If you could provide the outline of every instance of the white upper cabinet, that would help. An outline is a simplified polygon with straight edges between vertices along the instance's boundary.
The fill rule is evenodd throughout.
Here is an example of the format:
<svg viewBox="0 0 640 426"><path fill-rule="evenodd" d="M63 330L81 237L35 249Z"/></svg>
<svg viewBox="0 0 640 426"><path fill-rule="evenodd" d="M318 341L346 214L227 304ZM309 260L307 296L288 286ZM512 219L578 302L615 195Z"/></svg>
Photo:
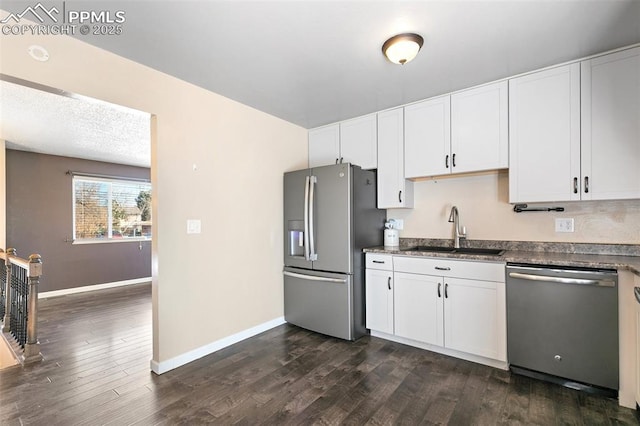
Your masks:
<svg viewBox="0 0 640 426"><path fill-rule="evenodd" d="M321 166L339 163L340 151L340 132L339 123L330 125L310 130L308 136L309 168Z"/></svg>
<svg viewBox="0 0 640 426"><path fill-rule="evenodd" d="M348 162L359 166L364 169L375 169L377 165L377 138L376 113L361 117L310 130L309 135L309 167L314 167Z"/></svg>
<svg viewBox="0 0 640 426"><path fill-rule="evenodd" d="M405 178L412 178L450 173L451 168L450 155L450 96L448 95L421 102L405 107Z"/></svg>
<svg viewBox="0 0 640 426"><path fill-rule="evenodd" d="M377 179L378 185L378 208L413 208L413 182L405 180L404 167L404 140L403 107L378 113L377 121L378 131L378 174Z"/></svg>
<svg viewBox="0 0 640 426"><path fill-rule="evenodd" d="M522 76L509 80L509 138L510 142L509 159L509 199L511 203L526 202L541 202L575 200L580 199L579 189L580 163L580 63L575 63Z"/></svg>
<svg viewBox="0 0 640 426"><path fill-rule="evenodd" d="M507 168L509 164L508 113L508 84L506 80L496 83L456 93L451 96L451 173L458 173Z"/></svg>
<svg viewBox="0 0 640 426"><path fill-rule="evenodd" d="M550 202L580 200L640 199L640 92L640 47L597 57L585 61L534 73L509 81L510 141L509 202Z"/></svg>
<svg viewBox="0 0 640 426"><path fill-rule="evenodd" d="M358 165L363 169L373 169L377 168L377 114L371 114L369 115L346 121L340 123L340 156L342 162L347 162Z"/></svg>
<svg viewBox="0 0 640 426"><path fill-rule="evenodd" d="M640 48L634 48L588 60L581 63L581 107L582 167L581 198L598 200L640 198Z"/></svg>
<svg viewBox="0 0 640 426"><path fill-rule="evenodd" d="M508 167L508 85L506 81L495 83L445 96L434 98L405 107L405 177L410 178L497 169Z"/></svg>

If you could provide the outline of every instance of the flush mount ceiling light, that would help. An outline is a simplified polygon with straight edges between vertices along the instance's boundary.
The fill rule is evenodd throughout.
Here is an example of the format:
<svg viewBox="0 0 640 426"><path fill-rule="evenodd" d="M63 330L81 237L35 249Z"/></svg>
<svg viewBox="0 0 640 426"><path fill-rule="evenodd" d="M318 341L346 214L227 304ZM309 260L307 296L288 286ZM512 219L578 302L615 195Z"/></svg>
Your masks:
<svg viewBox="0 0 640 426"><path fill-rule="evenodd" d="M29 54L34 60L42 62L46 62L49 58L49 54L47 50L43 47L38 45L31 45L28 49Z"/></svg>
<svg viewBox="0 0 640 426"><path fill-rule="evenodd" d="M424 40L420 35L412 33L404 33L393 36L383 44L382 49L383 54L393 63L403 65L415 58L423 44Z"/></svg>

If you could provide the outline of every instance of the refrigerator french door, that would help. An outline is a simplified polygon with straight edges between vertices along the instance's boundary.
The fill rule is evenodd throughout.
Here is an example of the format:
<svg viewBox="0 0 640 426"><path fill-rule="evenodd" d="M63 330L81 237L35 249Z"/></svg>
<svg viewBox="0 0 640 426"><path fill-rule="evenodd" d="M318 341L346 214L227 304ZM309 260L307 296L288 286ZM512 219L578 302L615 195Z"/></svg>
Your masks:
<svg viewBox="0 0 640 426"><path fill-rule="evenodd" d="M363 171L359 167L345 163L287 173L284 176L284 227L285 231L284 264L285 320L291 323L318 332L340 338L355 340L366 332L364 325L364 262L363 247L382 244L382 230L386 215L385 211L376 209L376 176L374 171Z"/></svg>

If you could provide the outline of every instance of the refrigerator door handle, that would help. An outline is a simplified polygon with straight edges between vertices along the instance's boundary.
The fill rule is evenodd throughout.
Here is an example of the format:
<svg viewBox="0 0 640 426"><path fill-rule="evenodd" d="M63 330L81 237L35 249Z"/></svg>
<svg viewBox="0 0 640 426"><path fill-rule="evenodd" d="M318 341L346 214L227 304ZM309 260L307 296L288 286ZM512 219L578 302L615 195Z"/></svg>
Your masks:
<svg viewBox="0 0 640 426"><path fill-rule="evenodd" d="M317 254L315 250L314 236L315 232L314 225L314 194L315 184L317 181L317 177L313 175L309 177L310 183L309 198L308 202L309 206L309 213L308 217L309 227L310 257L309 260L314 261L318 258Z"/></svg>
<svg viewBox="0 0 640 426"><path fill-rule="evenodd" d="M305 260L309 261L310 259L309 231L309 206L310 176L306 176L305 182L304 209L304 250Z"/></svg>
<svg viewBox="0 0 640 426"><path fill-rule="evenodd" d="M315 276L302 274L291 272L286 271L282 273L286 276L297 278L314 281L330 282L337 283L346 283L348 279L344 278L335 278Z"/></svg>

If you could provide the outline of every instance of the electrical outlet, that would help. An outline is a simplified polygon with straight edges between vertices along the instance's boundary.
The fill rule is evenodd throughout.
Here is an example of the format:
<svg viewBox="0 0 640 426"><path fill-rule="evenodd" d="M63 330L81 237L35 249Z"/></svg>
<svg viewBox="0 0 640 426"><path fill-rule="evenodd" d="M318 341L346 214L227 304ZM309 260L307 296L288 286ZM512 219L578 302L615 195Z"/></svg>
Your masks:
<svg viewBox="0 0 640 426"><path fill-rule="evenodd" d="M201 221L197 219L188 219L187 222L187 234L200 234L201 232Z"/></svg>
<svg viewBox="0 0 640 426"><path fill-rule="evenodd" d="M555 232L560 232L569 233L574 232L574 219L572 218L556 218L555 221Z"/></svg>
<svg viewBox="0 0 640 426"><path fill-rule="evenodd" d="M394 219L395 221L395 229L402 230L403 230L403 219Z"/></svg>

